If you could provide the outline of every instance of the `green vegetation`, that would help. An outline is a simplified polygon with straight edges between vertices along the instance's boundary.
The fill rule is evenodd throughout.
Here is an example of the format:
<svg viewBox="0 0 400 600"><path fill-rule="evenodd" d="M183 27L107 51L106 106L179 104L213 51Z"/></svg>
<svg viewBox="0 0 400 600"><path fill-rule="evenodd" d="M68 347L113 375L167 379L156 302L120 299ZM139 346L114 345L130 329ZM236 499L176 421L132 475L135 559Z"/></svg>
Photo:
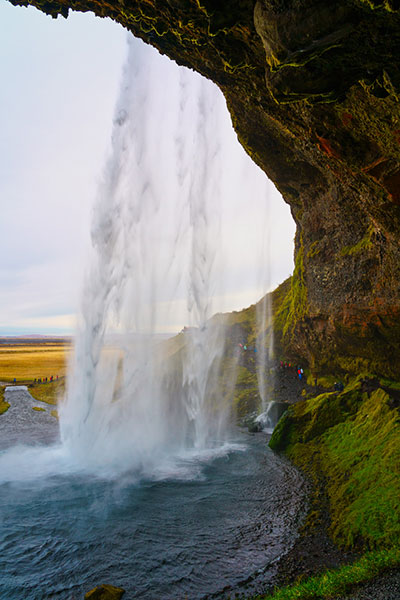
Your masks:
<svg viewBox="0 0 400 600"><path fill-rule="evenodd" d="M374 232L374 228L370 227L366 235L353 246L346 246L341 249L340 254L342 256L351 256L356 254L363 253L367 250L373 246L372 241L372 236Z"/></svg>
<svg viewBox="0 0 400 600"><path fill-rule="evenodd" d="M40 412L45 411L45 408L36 406L32 407L33 410Z"/></svg>
<svg viewBox="0 0 400 600"><path fill-rule="evenodd" d="M4 414L8 409L10 406L10 404L4 400L4 393L5 389L4 387L0 387L0 415Z"/></svg>
<svg viewBox="0 0 400 600"><path fill-rule="evenodd" d="M307 290L304 279L304 252L302 240L296 255L295 266L293 276L282 285L286 291L285 296L278 303L274 297L273 303L276 308L274 312L274 330L282 339L286 344L292 338L296 325L305 315L307 311ZM290 286L286 284L290 280Z"/></svg>
<svg viewBox="0 0 400 600"><path fill-rule="evenodd" d="M270 442L272 449L282 450L316 480L321 472L326 480L326 490L329 498L332 523L330 532L335 542L345 548L364 548L373 549L390 548L396 539L400 539L400 508L397 501L400 496L400 480L398 476L400 461L400 419L397 409L391 407L389 395L381 387L369 392L363 391L363 382L359 377L344 389L343 393L326 393L291 406L275 430Z"/></svg>
<svg viewBox="0 0 400 600"><path fill-rule="evenodd" d="M56 381L40 384L33 384L29 386L29 393L37 400L53 405L57 405L58 399L64 395L65 391L65 377Z"/></svg>
<svg viewBox="0 0 400 600"><path fill-rule="evenodd" d="M349 586L372 578L383 569L400 565L400 507L398 501L400 497L400 416L394 399L390 397L390 390L399 390L399 383L384 380L385 390L377 379L361 377L351 380L342 393L324 393L291 406L277 426L270 441L270 448L281 450L313 480L316 487L315 496L321 492L321 484L328 499L331 524L328 533L340 548L366 553L356 563L318 577L313 577L297 586L283 589L270 597L279 600L295 598L327 598L347 590ZM318 498L313 504L313 514L309 514L309 527L318 520Z"/></svg>
<svg viewBox="0 0 400 600"><path fill-rule="evenodd" d="M58 344L42 342L23 345L2 345L0 348L0 381L9 382L13 382L15 377L18 384L28 383L35 379L55 376L64 376L66 372L66 365L70 349L68 344L56 343Z"/></svg>
<svg viewBox="0 0 400 600"><path fill-rule="evenodd" d="M366 553L358 560L352 564L343 566L336 570L330 570L321 575L312 577L303 582L277 590L274 594L262 597L258 596L258 600L313 600L330 599L348 592L357 585L373 578L383 571L397 566L400 562L400 548L394 548L387 551L374 551Z"/></svg>

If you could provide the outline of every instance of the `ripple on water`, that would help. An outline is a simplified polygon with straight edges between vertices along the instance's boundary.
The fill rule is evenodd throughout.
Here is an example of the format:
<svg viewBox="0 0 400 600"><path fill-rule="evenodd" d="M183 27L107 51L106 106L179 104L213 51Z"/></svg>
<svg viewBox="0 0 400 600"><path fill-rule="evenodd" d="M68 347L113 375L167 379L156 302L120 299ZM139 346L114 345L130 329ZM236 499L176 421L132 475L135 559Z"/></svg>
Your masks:
<svg viewBox="0 0 400 600"><path fill-rule="evenodd" d="M300 476L291 466L267 449L264 435L251 436L240 434L235 443L209 452L193 453L166 462L148 478L139 481L128 473L122 478L112 479L73 470L61 446L26 446L4 450L0 456L0 573L0 598L10 600L43 600L47 598L69 599L79 597L103 580L125 588L134 598L155 599L223 597L240 588L241 584L278 557L291 542L304 504L305 489Z"/></svg>

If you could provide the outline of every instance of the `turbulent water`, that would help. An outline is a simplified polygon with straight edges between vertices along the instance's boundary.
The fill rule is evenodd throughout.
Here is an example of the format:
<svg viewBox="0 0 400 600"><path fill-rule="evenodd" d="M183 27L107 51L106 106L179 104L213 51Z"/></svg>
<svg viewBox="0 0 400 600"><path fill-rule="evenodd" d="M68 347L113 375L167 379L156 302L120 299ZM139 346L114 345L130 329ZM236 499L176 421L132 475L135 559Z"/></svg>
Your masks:
<svg viewBox="0 0 400 600"><path fill-rule="evenodd" d="M231 592L252 593L264 589L273 571L271 564L292 542L304 504L304 485L296 470L266 447L264 434L252 436L237 431L229 444L222 445L217 453L204 451L159 466L158 472L138 482L134 472L126 472L124 476L102 477L72 467L65 449L57 442L58 428L55 419L46 412L37 414L31 407L42 404L32 400L27 391L11 391L5 397L12 407L0 420L0 596L1 600L79 599L87 591L100 583L109 583L126 588L128 598L175 600L228 597Z"/></svg>

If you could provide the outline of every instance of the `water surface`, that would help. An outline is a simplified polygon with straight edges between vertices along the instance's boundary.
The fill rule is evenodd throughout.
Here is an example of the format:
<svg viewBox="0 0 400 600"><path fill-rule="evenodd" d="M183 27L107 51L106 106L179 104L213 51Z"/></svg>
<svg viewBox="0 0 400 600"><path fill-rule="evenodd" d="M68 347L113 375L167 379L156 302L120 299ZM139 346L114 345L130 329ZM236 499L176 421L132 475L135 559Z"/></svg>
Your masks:
<svg viewBox="0 0 400 600"><path fill-rule="evenodd" d="M161 599L196 599L227 596L241 590L262 590L262 580L268 577L268 565L283 553L292 542L304 504L304 485L296 470L267 448L265 434L250 435L238 430L231 442L217 449L192 453L161 465L159 471L146 478L127 472L115 478L81 472L70 465L61 447L54 443L58 429L56 420L46 413L32 411L31 406L40 404L31 399L26 390L6 393L12 408L0 418L0 573L0 599L8 600L78 599L98 583L111 583L127 590L126 598ZM241 584L254 578L255 583L245 588ZM266 569L266 574L257 576L257 571Z"/></svg>

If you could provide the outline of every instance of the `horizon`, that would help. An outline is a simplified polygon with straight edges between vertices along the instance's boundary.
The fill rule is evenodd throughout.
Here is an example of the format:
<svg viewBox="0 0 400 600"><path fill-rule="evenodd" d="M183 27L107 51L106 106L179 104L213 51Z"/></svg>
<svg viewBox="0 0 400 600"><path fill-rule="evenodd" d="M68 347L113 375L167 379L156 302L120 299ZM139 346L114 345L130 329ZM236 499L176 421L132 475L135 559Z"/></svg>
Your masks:
<svg viewBox="0 0 400 600"><path fill-rule="evenodd" d="M67 336L74 334L79 309L83 276L88 263L93 205L105 158L108 154L115 108L126 50L126 31L114 22L100 19L88 13L74 13L66 20L54 20L33 8L15 7L4 2L0 7L0 50L6 58L1 64L3 80L7 82L1 99L7 114L0 149L3 178L0 187L4 205L0 236L4 247L0 261L0 284L3 292L0 301L0 336L40 335ZM234 176L238 170L246 185L240 193L229 188L222 215L225 229L224 271L217 276L227 278L223 293L213 296L214 313L240 310L258 301L267 291L271 291L292 273L294 225L289 209L273 185L245 153L237 140L227 110L223 136L230 136L226 167ZM162 303L158 308L160 316L159 331L175 334L188 324L185 314L187 301L183 296L176 299L168 314ZM271 271L266 282L263 261L266 251L262 244L271 245ZM168 87L167 74L160 74L161 85ZM21 105L21 98L28 98L29 102ZM163 57L167 67L171 61ZM105 37L109 44L104 48Z"/></svg>

